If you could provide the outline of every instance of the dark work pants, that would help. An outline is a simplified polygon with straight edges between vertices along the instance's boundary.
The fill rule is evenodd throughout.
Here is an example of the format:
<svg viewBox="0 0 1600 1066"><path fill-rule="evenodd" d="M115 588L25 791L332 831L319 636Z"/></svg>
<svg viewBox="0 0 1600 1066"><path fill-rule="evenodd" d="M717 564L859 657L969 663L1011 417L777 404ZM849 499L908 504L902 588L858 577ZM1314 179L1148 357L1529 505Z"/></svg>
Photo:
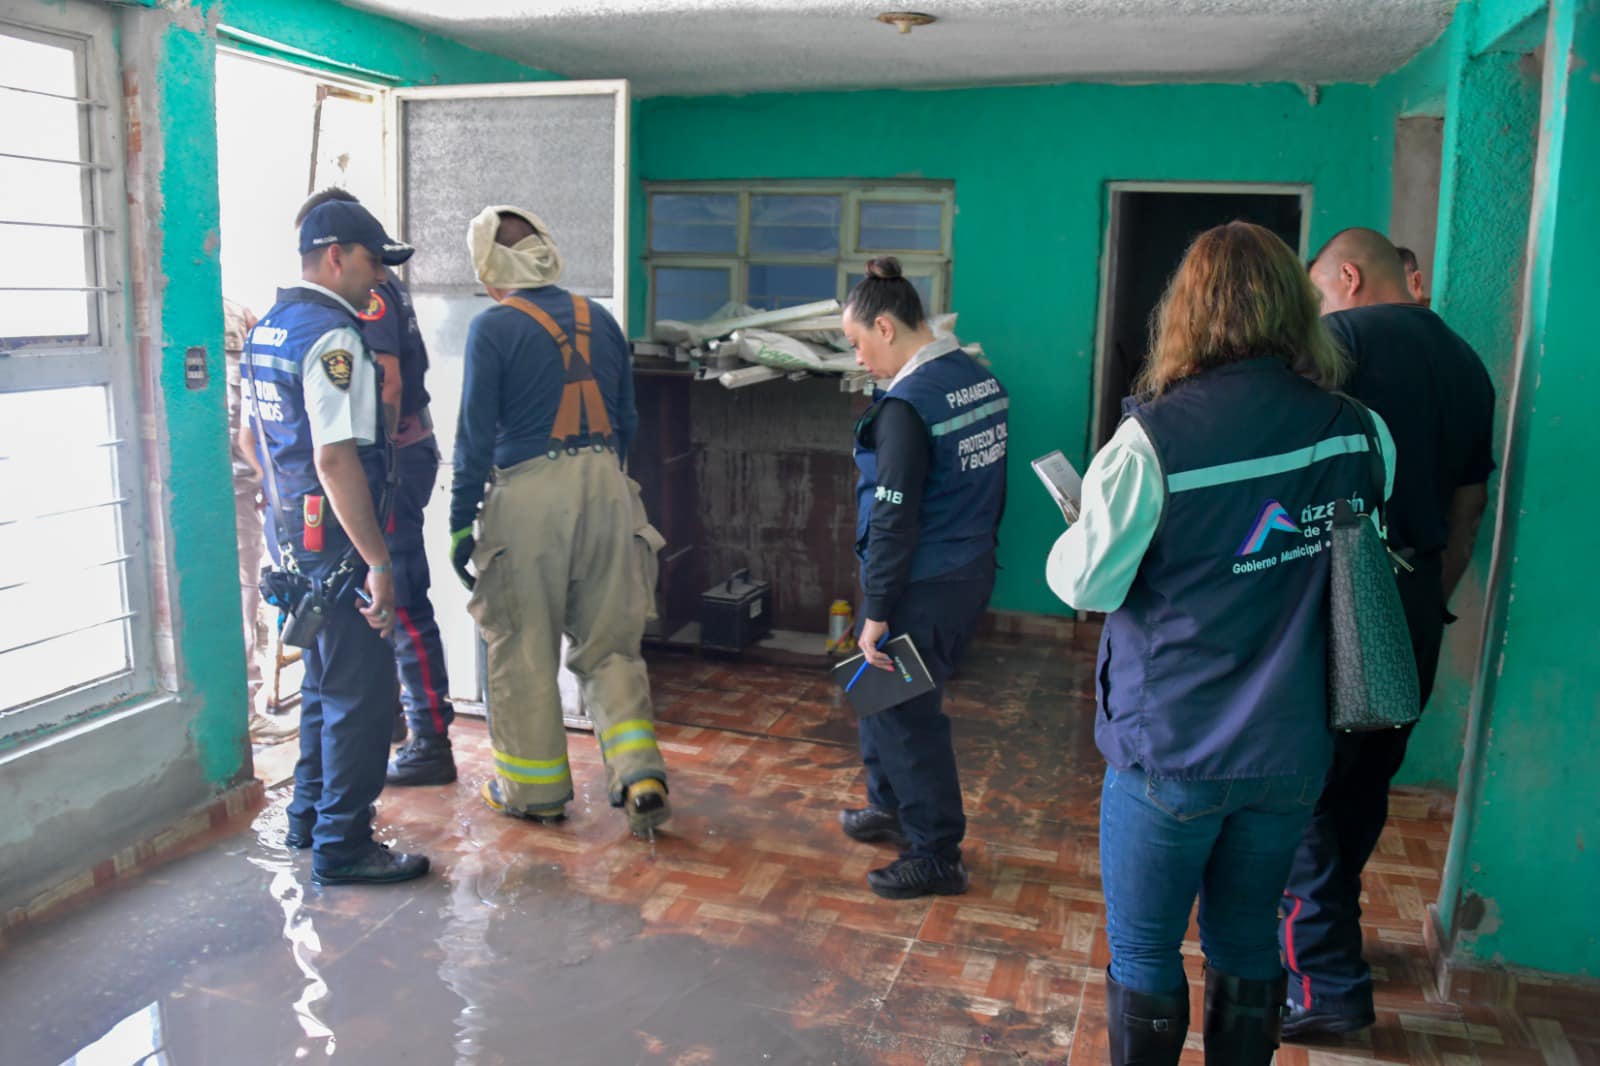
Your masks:
<svg viewBox="0 0 1600 1066"><path fill-rule="evenodd" d="M355 861L370 845L373 805L384 784L395 697L395 669L392 649L347 600L331 608L313 647L304 649L304 677L301 690L300 757L296 765L294 796L288 808L288 816L300 826L312 825L314 867L321 870Z"/></svg>
<svg viewBox="0 0 1600 1066"><path fill-rule="evenodd" d="M1312 819L1296 855L1283 900L1280 936L1289 975L1289 997L1301 1006L1351 1016L1370 1016L1374 1007L1370 971L1361 954L1360 897L1362 870L1380 838L1387 816L1390 781L1403 763L1411 726L1393 731L1336 735L1334 760ZM1424 706L1431 693L1442 641L1444 610L1439 558L1417 561L1415 573L1401 573L1397 578L1412 640Z"/></svg>
<svg viewBox="0 0 1600 1066"><path fill-rule="evenodd" d="M958 860L966 827L949 718L942 710L943 688L971 639L992 592L994 573L992 556L961 570L949 579L910 583L888 618L891 636L910 635L937 685L931 692L859 721L860 745L867 776L868 801L874 806L898 814L909 843L905 855Z"/></svg>
<svg viewBox="0 0 1600 1066"><path fill-rule="evenodd" d="M419 737L443 737L454 717L439 628L428 593L432 583L423 538L424 510L435 488L440 460L436 441L431 437L395 451L399 477L387 540L393 563L396 601L396 625L391 638L399 674L402 704L413 735Z"/></svg>

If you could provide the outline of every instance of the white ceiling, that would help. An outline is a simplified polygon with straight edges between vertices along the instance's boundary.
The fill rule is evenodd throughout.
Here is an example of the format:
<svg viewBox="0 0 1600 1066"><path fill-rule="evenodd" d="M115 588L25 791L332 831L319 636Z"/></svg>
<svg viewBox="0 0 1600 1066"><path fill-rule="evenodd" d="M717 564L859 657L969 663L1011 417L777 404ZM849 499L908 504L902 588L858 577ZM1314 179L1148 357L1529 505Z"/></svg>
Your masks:
<svg viewBox="0 0 1600 1066"><path fill-rule="evenodd" d="M534 66L575 78L629 78L637 96L896 86L917 87L1070 81L1369 82L1401 65L1438 35L1449 21L1454 0L580 0L342 0L349 5L394 17ZM908 8L938 16L939 22L906 35L873 20L878 11Z"/></svg>

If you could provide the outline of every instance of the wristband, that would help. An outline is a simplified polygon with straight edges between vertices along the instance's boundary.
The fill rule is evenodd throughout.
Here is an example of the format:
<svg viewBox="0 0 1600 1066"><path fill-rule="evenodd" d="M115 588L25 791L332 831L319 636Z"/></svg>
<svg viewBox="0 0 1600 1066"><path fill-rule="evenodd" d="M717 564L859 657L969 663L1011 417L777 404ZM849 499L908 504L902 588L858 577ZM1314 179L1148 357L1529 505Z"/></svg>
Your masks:
<svg viewBox="0 0 1600 1066"><path fill-rule="evenodd" d="M388 562L383 563L369 564L369 572L380 574L388 572L392 569L392 563Z"/></svg>

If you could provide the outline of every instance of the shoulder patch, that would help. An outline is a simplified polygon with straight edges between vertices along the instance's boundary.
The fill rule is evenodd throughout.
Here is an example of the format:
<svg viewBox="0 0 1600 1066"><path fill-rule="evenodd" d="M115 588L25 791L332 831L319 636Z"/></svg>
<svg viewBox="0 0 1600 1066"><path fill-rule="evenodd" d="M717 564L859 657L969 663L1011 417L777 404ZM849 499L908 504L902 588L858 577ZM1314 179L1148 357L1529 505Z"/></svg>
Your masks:
<svg viewBox="0 0 1600 1066"><path fill-rule="evenodd" d="M353 358L350 352L344 349L334 349L322 354L320 359L329 379L334 386L342 391L348 391L351 383L353 371Z"/></svg>
<svg viewBox="0 0 1600 1066"><path fill-rule="evenodd" d="M382 319L386 313L387 309L386 303L378 292L374 290L370 294L370 299L366 308L358 313L358 317L364 321L376 321Z"/></svg>

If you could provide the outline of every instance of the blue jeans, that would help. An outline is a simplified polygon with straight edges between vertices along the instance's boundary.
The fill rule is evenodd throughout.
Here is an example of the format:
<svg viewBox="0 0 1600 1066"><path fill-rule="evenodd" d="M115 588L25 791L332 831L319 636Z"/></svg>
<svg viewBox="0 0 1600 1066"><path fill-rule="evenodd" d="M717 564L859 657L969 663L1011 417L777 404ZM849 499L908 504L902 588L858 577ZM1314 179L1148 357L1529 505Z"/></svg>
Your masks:
<svg viewBox="0 0 1600 1066"><path fill-rule="evenodd" d="M1324 774L1200 781L1151 778L1139 770L1106 769L1102 793L1100 850L1112 979L1136 992L1168 996L1185 985L1181 949L1194 900L1198 894L1201 947L1212 970L1248 980L1273 980L1282 973L1277 934L1277 910L1294 856L1322 788Z"/></svg>

